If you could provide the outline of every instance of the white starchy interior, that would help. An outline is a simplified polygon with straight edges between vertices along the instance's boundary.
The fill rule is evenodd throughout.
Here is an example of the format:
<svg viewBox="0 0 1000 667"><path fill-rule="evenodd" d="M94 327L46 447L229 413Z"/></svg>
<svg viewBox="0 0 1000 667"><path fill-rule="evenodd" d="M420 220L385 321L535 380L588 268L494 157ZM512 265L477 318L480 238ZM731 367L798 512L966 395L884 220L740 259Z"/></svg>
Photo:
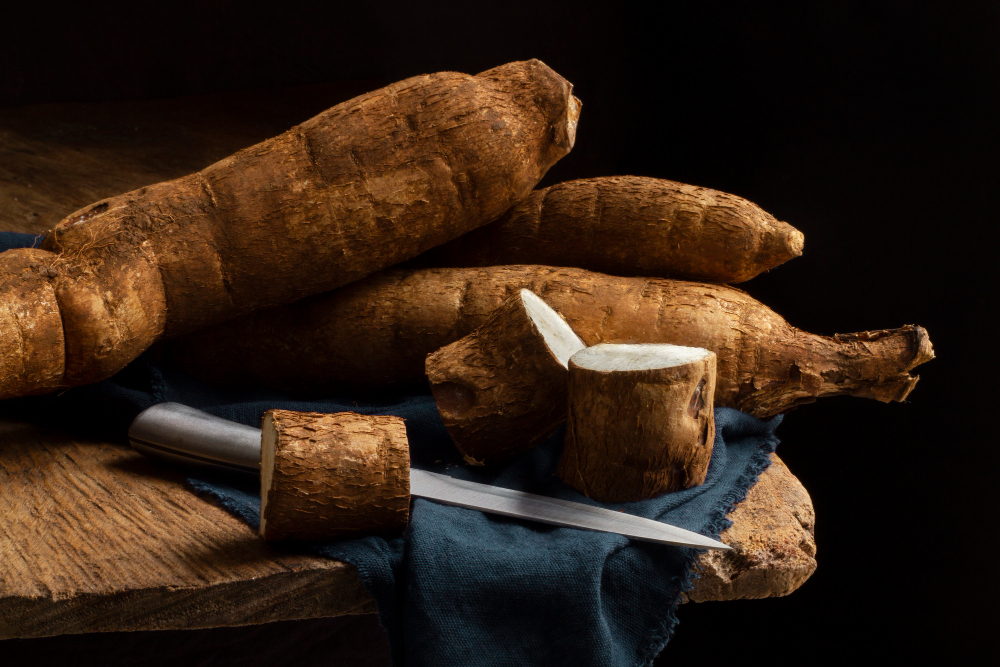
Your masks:
<svg viewBox="0 0 1000 667"><path fill-rule="evenodd" d="M261 497L260 530L262 535L265 528L265 516L264 512L268 499L268 491L270 487L273 474L277 434L271 416L263 420L262 431L260 473L261 473Z"/></svg>
<svg viewBox="0 0 1000 667"><path fill-rule="evenodd" d="M572 360L577 366L591 370L606 371L650 370L678 366L708 357L713 353L703 348L681 346L666 344L598 344L585 349L573 355Z"/></svg>
<svg viewBox="0 0 1000 667"><path fill-rule="evenodd" d="M520 294L527 313L538 329L549 349L563 367L568 367L568 361L573 355L586 347L585 343L580 339L562 317L539 297L528 289L522 289Z"/></svg>

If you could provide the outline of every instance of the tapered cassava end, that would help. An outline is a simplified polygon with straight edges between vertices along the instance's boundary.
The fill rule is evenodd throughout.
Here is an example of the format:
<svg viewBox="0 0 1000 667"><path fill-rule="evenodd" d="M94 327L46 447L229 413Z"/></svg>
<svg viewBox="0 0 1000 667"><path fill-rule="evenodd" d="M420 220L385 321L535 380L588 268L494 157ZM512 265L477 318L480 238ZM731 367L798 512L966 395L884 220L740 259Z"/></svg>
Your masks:
<svg viewBox="0 0 1000 667"><path fill-rule="evenodd" d="M715 433L713 403L716 379L716 354L706 349L662 344L625 345L599 344L573 355L569 365L569 413L566 439L558 473L562 480L586 495L602 502L631 502L703 484L710 462Z"/></svg>
<svg viewBox="0 0 1000 667"><path fill-rule="evenodd" d="M747 267L757 269L752 272L748 270L738 282L743 282L753 277L763 271L768 271L794 258L801 256L803 252L805 239L803 233L791 225L767 216L769 220L761 225L760 245L757 254L756 261Z"/></svg>
<svg viewBox="0 0 1000 667"><path fill-rule="evenodd" d="M480 327L467 336L428 356L425 364L427 376L441 417L453 440L467 462L478 465L500 461L532 448L552 433L566 419L567 364L570 357L586 346L561 316L530 290L522 289L502 303Z"/></svg>
<svg viewBox="0 0 1000 667"><path fill-rule="evenodd" d="M260 534L267 540L321 540L373 535L388 535L400 533L407 525L409 508L409 450L403 419L392 416L373 416L348 413L327 414L272 410L265 414L262 425L261 463L261 513Z"/></svg>
<svg viewBox="0 0 1000 667"><path fill-rule="evenodd" d="M850 350L849 357L853 363L850 368L857 376L850 393L886 402L898 402L907 399L920 378L909 373L912 369L936 357L927 330L918 325L907 325L897 329L872 331L847 334L838 334L833 337Z"/></svg>
<svg viewBox="0 0 1000 667"><path fill-rule="evenodd" d="M498 81L512 92L525 108L542 114L550 129L549 139L552 144L548 152L551 163L544 166L545 171L555 161L569 153L575 143L576 132L582 104L572 93L573 85L540 60L531 59L524 61L511 62L483 72L476 76Z"/></svg>
<svg viewBox="0 0 1000 667"><path fill-rule="evenodd" d="M784 248L789 259L801 256L804 248L804 234L800 231L790 226L784 236Z"/></svg>
<svg viewBox="0 0 1000 667"><path fill-rule="evenodd" d="M844 395L873 399L883 402L896 402L905 400L915 386L919 378L910 374L910 370L935 357L928 333L923 327L908 325L901 328L842 334L827 337L796 331L789 340L793 345L774 346L765 351L757 368L770 371L768 378L762 375L742 385L730 405L759 418L767 418L827 396Z"/></svg>
<svg viewBox="0 0 1000 667"><path fill-rule="evenodd" d="M57 255L38 249L13 249L0 254L0 335L0 399L51 392L62 386L65 366L65 346L62 321L54 284L51 278L51 265Z"/></svg>
<svg viewBox="0 0 1000 667"><path fill-rule="evenodd" d="M617 276L653 276L725 283L746 281L802 253L803 234L745 199L727 193L662 179L634 176L615 176L573 180L533 191L494 222L426 253L413 264L423 266L493 266L513 264L532 264L584 268Z"/></svg>

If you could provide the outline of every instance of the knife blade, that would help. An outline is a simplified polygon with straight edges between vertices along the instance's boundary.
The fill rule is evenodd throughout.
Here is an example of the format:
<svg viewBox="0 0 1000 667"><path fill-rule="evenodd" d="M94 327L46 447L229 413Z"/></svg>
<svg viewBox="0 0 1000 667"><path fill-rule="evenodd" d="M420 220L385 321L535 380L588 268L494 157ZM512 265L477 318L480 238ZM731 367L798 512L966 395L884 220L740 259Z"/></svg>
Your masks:
<svg viewBox="0 0 1000 667"><path fill-rule="evenodd" d="M728 545L695 532L623 512L501 487L463 480L411 467L410 474L410 495L437 502L500 515L560 526L620 534L636 540L704 549L729 550ZM128 434L131 445L137 451L148 456L201 467L220 468L247 474L259 475L261 440L260 429L223 419L182 404L169 402L155 405L140 413L131 424Z"/></svg>

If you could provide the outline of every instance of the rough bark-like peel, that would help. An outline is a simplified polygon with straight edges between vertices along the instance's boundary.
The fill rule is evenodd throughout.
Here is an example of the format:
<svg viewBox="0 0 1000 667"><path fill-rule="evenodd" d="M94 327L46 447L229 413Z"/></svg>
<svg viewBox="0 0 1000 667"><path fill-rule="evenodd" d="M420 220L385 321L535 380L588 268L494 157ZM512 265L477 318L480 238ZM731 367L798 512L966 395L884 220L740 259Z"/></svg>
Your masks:
<svg viewBox="0 0 1000 667"><path fill-rule="evenodd" d="M822 396L846 394L891 401L903 401L918 379L908 371L934 357L927 332L920 326L826 337L801 331L741 290L729 286L659 279L614 277L578 269L532 266L513 266L472 269L391 270L341 289L281 308L262 311L175 342L171 354L184 368L207 379L225 382L251 382L294 389L333 383L379 384L421 378L426 355L472 332L511 294L522 288L531 289L562 316L585 343L666 343L706 348L718 354L716 405L734 407L759 417L771 416Z"/></svg>
<svg viewBox="0 0 1000 667"><path fill-rule="evenodd" d="M286 303L346 284L414 256L491 221L529 193L553 163L572 149L580 104L571 94L571 85L538 60L507 64L474 76L451 72L414 77L337 105L281 135L241 151L189 176L139 189L95 203L65 218L46 237L42 246L54 254L42 279L53 281L65 338L65 376L58 380L18 371L26 362L9 358L10 371L0 375L0 395L12 396L96 381L111 376L160 337L183 333L263 307ZM42 340L6 341L7 350L36 348ZM35 327L21 326L16 335L31 337ZM20 298L12 286L9 298Z"/></svg>
<svg viewBox="0 0 1000 667"><path fill-rule="evenodd" d="M404 422L400 417L363 415L352 413L327 414L272 410L264 415L262 427L261 491L261 535L268 540L294 539L315 540L401 532L407 524L409 508L409 449Z"/></svg>
<svg viewBox="0 0 1000 667"><path fill-rule="evenodd" d="M802 233L741 197L714 190L661 179L631 176L616 176L569 181L534 191L496 221L428 252L415 260L420 266L468 267L513 264L537 264L578 267L623 276L652 276L727 283L743 282L802 253L804 238Z"/></svg>
<svg viewBox="0 0 1000 667"><path fill-rule="evenodd" d="M65 345L62 322L54 284L51 279L50 268L56 256L52 253L36 249L18 249L0 253L0 351L0 398L4 398L52 391L61 385L65 367Z"/></svg>
<svg viewBox="0 0 1000 667"><path fill-rule="evenodd" d="M561 479L589 497L604 502L632 502L702 484L708 471L715 433L712 395L715 388L716 355L708 351L669 345L612 345L602 344L575 355L569 361L569 412L565 444L558 470ZM627 356L636 353L652 356L657 363L638 366L594 363L620 356L627 362ZM680 351L680 359L669 359L676 351Z"/></svg>
<svg viewBox="0 0 1000 667"><path fill-rule="evenodd" d="M554 311L538 312L547 306L526 289L510 296L479 328L467 336L428 355L425 366L427 375L440 415L458 449L469 463L479 464L496 462L530 449L553 433L566 419L567 385L568 375L566 362L572 353L585 346Z"/></svg>

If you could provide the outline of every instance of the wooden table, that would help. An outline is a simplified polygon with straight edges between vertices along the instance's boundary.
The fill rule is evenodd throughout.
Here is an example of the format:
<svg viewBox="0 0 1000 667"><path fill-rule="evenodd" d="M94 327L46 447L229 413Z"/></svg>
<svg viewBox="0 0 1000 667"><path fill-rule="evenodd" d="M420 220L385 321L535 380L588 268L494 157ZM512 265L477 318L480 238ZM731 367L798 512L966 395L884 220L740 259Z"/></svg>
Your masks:
<svg viewBox="0 0 1000 667"><path fill-rule="evenodd" d="M122 443L85 441L32 424L0 421L0 638L52 636L67 633L213 627L374 612L374 606L352 566L263 544L245 523L185 487L181 476L142 458ZM71 211L107 196L194 171L245 146L278 133L353 94L376 87L381 82L354 82L265 93L255 92L159 101L79 105L49 105L0 111L0 230L41 233ZM687 598L696 602L788 595L815 571L814 512L807 492L776 456L772 466L731 515L735 525L721 536L735 551L701 556L701 577Z"/></svg>
<svg viewBox="0 0 1000 667"><path fill-rule="evenodd" d="M0 422L0 638L48 636L69 633L214 627L375 612L353 566L264 544L243 521L186 488L181 474L142 457L123 444L78 440L61 433L26 423ZM702 576L687 597L696 601L765 597L789 594L815 570L812 506L807 493L776 456L773 464L731 516L735 524L721 536L735 551L701 555Z"/></svg>

